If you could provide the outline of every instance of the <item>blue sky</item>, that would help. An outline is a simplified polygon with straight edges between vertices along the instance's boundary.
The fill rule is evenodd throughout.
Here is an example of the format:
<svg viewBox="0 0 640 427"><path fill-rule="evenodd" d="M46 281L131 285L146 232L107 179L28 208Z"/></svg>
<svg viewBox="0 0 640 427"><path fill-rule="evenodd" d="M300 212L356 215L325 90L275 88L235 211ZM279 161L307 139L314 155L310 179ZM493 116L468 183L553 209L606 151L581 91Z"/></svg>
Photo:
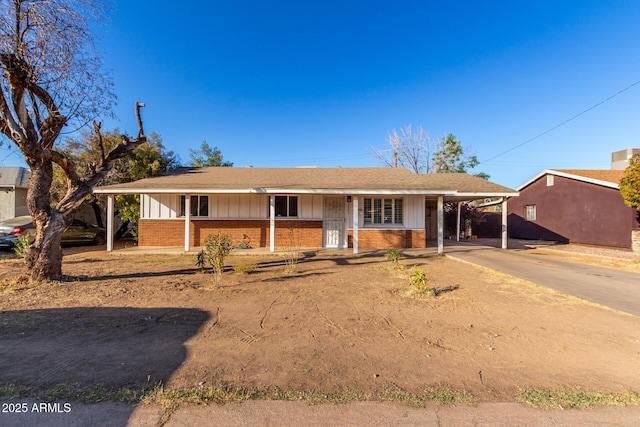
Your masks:
<svg viewBox="0 0 640 427"><path fill-rule="evenodd" d="M99 37L107 69L112 69L120 104L114 109L120 120L105 122L105 127L136 133L133 102L146 102L143 117L146 132L159 132L167 149L174 150L186 164L190 148L198 148L202 140L220 148L225 158L238 166L378 166L370 147L384 148L387 132L408 125L421 126L435 138L452 132L484 162L474 170L488 173L494 182L515 188L545 168L608 169L611 151L640 146L640 83L566 124L506 154L494 157L569 119L640 80L640 1L487 1L483 2L387 1L192 1L178 7L176 2L139 0L118 2L111 21ZM22 164L18 156L12 156L0 146L0 165Z"/></svg>

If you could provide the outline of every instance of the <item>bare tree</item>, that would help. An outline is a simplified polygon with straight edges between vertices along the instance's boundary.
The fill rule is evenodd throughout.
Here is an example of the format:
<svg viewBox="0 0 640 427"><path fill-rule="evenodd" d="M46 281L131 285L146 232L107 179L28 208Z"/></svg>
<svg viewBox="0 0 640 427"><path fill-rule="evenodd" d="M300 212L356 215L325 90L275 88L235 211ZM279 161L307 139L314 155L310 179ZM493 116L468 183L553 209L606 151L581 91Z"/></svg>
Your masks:
<svg viewBox="0 0 640 427"><path fill-rule="evenodd" d="M434 147L434 144L428 133L419 125L414 132L411 125L407 125L398 131L394 129L388 133L386 140L388 144L386 148L382 150L372 147L373 153L384 166L391 167L403 167L418 173L434 173L431 155Z"/></svg>
<svg viewBox="0 0 640 427"><path fill-rule="evenodd" d="M138 136L132 140L123 134L120 144L109 151L102 149L100 159L82 171L77 170L64 152L55 149L55 144L64 127L81 127L108 111L115 98L111 90L112 84L107 75L101 72L101 62L94 47L89 22L92 18L100 22L109 5L98 0L0 0L0 67L3 73L0 79L0 132L18 146L31 170L30 186L27 197L27 207L36 227L35 240L25 258L32 281L59 279L62 273L61 235L71 221L76 210L93 189L112 169L114 162L145 141L140 112L141 104L136 104L136 115L138 122ZM54 163L63 170L67 180L67 190L63 198L52 207L50 200ZM94 130L100 139L100 125L94 122Z"/></svg>
<svg viewBox="0 0 640 427"><path fill-rule="evenodd" d="M395 129L388 133L386 140L388 145L383 151L372 146L372 151L382 165L389 167L404 167L416 173L437 173L466 172L479 164L475 155L469 154L470 148L463 148L460 142L451 132L443 138L432 139L426 131L419 125L414 132L410 124L399 131ZM482 172L475 175L485 179L490 177Z"/></svg>

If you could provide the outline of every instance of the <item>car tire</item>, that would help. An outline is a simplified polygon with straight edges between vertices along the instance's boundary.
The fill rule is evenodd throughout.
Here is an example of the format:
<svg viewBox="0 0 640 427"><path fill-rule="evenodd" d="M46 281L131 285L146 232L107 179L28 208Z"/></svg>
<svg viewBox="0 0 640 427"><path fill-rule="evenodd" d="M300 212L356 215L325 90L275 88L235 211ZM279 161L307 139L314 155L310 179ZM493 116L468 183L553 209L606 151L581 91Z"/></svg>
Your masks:
<svg viewBox="0 0 640 427"><path fill-rule="evenodd" d="M105 244L106 240L105 235L101 234L96 234L96 235L94 238L94 244L98 245L102 245Z"/></svg>

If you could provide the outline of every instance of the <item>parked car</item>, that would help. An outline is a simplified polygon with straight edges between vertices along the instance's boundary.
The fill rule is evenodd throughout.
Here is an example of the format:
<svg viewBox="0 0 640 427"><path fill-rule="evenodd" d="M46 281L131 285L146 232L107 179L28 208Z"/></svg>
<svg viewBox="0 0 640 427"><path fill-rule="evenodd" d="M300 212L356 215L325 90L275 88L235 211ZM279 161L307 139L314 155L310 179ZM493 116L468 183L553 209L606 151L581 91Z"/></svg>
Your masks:
<svg viewBox="0 0 640 427"><path fill-rule="evenodd" d="M95 244L99 245L105 243L106 239L105 229L79 220L74 219L69 227L62 234L62 245L83 244ZM0 222L0 248L8 249L14 247L14 241L24 234L30 235L32 240L35 235L35 227L30 216L23 216L13 218Z"/></svg>

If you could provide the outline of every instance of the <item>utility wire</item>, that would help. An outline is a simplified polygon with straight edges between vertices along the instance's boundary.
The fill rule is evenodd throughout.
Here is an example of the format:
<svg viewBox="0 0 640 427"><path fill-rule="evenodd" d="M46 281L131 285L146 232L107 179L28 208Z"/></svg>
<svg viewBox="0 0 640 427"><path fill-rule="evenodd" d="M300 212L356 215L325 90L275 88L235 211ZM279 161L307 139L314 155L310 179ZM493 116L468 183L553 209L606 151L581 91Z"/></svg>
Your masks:
<svg viewBox="0 0 640 427"><path fill-rule="evenodd" d="M614 94L608 97L583 111L562 122L527 140L513 147L479 163L480 164L486 163L512 151L529 143L549 133L566 124L579 117L596 108L626 91L639 84L640 84L640 80L635 82Z"/></svg>

